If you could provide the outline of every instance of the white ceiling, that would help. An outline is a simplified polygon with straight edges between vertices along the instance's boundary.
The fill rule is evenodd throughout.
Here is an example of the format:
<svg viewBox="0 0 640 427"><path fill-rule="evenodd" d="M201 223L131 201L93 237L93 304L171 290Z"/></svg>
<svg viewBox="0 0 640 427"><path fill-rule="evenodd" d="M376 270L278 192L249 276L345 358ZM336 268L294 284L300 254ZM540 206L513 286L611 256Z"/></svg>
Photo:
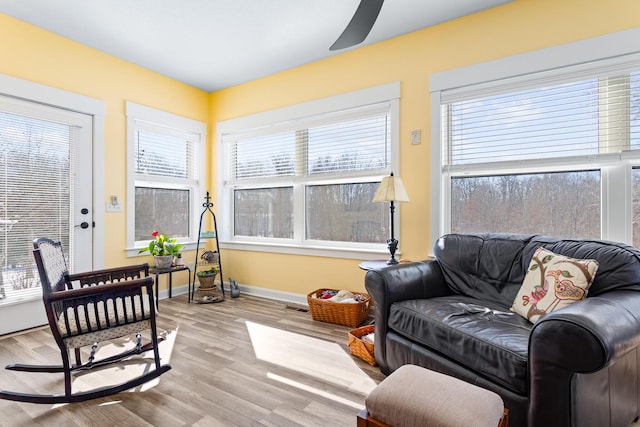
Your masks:
<svg viewBox="0 0 640 427"><path fill-rule="evenodd" d="M315 61L349 50L330 52L329 48L342 32L358 7L359 0L0 0L0 12L193 86L211 92ZM391 38L508 2L513 0L386 0L371 32L365 41L352 49Z"/></svg>

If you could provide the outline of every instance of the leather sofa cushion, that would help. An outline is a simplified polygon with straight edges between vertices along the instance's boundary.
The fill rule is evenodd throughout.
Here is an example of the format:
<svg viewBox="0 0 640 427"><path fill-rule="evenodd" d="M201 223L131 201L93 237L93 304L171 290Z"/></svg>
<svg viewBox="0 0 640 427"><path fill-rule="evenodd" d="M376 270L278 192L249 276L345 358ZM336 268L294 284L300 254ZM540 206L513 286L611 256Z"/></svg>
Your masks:
<svg viewBox="0 0 640 427"><path fill-rule="evenodd" d="M527 368L529 335L532 325L527 320L503 307L481 303L477 300L464 296L457 295L428 299L408 300L395 303L391 306L388 324L390 328L406 338L425 346L495 382L499 383L519 394L528 394Z"/></svg>
<svg viewBox="0 0 640 427"><path fill-rule="evenodd" d="M482 301L498 304L507 307L511 306L518 291L522 284L532 253L527 260L523 260L523 251L532 236L496 235L471 235L449 234L440 238L434 248L434 253L443 273L446 283L455 293L472 297Z"/></svg>
<svg viewBox="0 0 640 427"><path fill-rule="evenodd" d="M553 252L574 258L583 259L592 258L598 261L599 267L589 291L588 296L597 296L613 290L627 290L640 291L640 258L636 249L621 243L594 240L564 239L557 239L541 236L534 236L523 251L523 260L530 260L537 248L541 246Z"/></svg>
<svg viewBox="0 0 640 427"><path fill-rule="evenodd" d="M636 250L625 244L605 241L578 239L563 239L535 235L515 234L488 234L449 234L441 237L435 244L434 253L443 273L446 283L453 292L507 307L511 306L522 283L533 254L539 247L543 247L555 253L579 259L596 259L600 266L589 291L589 296L595 296L614 290L629 290L640 291L640 258Z"/></svg>

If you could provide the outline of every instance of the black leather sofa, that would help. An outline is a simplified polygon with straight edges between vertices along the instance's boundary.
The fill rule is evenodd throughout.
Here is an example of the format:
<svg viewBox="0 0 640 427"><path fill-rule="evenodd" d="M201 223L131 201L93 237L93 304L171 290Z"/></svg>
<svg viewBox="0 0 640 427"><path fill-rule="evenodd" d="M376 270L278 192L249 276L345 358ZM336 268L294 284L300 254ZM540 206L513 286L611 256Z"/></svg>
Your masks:
<svg viewBox="0 0 640 427"><path fill-rule="evenodd" d="M562 239L533 235L489 234L450 234L439 239L434 248L435 259L366 272L365 285L375 304L375 359L386 375L405 364L414 364L459 378L498 393L510 412L510 426L546 427L561 426L627 426L640 415L640 251L624 244L594 240ZM522 283L533 254L539 246L557 253L579 259L597 259L599 267L586 299L545 315L534 324L509 309Z"/></svg>

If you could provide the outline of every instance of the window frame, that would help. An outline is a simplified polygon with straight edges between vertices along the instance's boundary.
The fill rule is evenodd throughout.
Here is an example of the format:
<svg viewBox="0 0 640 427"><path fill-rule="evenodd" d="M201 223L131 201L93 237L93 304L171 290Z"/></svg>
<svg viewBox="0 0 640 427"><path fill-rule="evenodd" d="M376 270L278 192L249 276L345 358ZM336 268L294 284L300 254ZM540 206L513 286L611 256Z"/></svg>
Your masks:
<svg viewBox="0 0 640 427"><path fill-rule="evenodd" d="M307 240L305 236L304 224L305 218L304 193L307 185L323 184L339 184L369 182L379 182L383 176L391 171L399 172L399 112L400 82L393 82L388 84L285 107L217 123L218 151L218 193L220 246L227 249L247 250L264 252L326 256L337 258L371 259L372 255L387 253L386 244ZM265 238L256 238L245 236L234 236L234 216L233 189L225 186L226 168L223 143L224 135L242 132L267 126L325 114L329 115L338 112L387 102L389 103L390 125L390 167L385 171L378 170L367 173L328 174L317 178L306 176L301 181L292 176L286 181L287 177L277 177L265 188L280 187L293 187L294 239ZM395 222L399 223L399 209L395 210Z"/></svg>
<svg viewBox="0 0 640 427"><path fill-rule="evenodd" d="M524 89L535 80L536 84L546 79L553 84L563 79L574 80L582 76L589 77L596 70L622 70L628 72L630 64L637 64L640 59L640 49L629 40L640 38L640 28L621 32L465 67L432 75L430 81L431 89L431 135L433 143L431 149L432 156L431 237L431 248L440 235L450 232L451 173L443 173L442 162L444 149L441 143L444 125L440 110L443 103L443 91L470 95L475 90L482 92L491 87L501 85L501 90L510 85L514 91ZM602 186L601 191L601 238L632 244L632 204L631 177L632 167L640 165L640 153L636 152L604 153L593 156L578 156L556 159L544 159L537 161L496 162L470 166L467 171L459 174L488 175L567 171L583 169L597 169L601 171Z"/></svg>
<svg viewBox="0 0 640 427"><path fill-rule="evenodd" d="M127 207L127 257L142 256L138 251L146 246L151 238L140 241L135 241L135 187L186 190L190 192L189 218L192 222L189 228L189 237L176 239L183 244L183 250L190 250L195 249L197 240L198 226L197 215L205 194L206 158L206 147L207 127L205 123L128 101L126 105L127 127ZM197 170L196 179L178 179L160 176L154 177L137 174L135 170L135 155L136 137L138 130L144 130L160 134L166 134L172 136L179 134L193 135L195 147L194 159Z"/></svg>

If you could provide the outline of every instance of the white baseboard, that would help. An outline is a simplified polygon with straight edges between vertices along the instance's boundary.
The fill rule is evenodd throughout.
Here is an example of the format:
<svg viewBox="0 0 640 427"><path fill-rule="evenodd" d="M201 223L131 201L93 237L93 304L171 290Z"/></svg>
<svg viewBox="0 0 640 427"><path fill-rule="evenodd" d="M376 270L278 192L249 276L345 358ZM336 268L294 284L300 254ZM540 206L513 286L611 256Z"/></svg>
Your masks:
<svg viewBox="0 0 640 427"><path fill-rule="evenodd" d="M298 294L247 285L239 285L240 293L284 302L307 306L307 295ZM188 284L181 285L172 287L172 296L180 295L188 293ZM169 297L168 289L159 290L159 299L161 300ZM225 284L225 293L231 294L230 293L229 285L227 281Z"/></svg>
<svg viewBox="0 0 640 427"><path fill-rule="evenodd" d="M239 285L240 293L273 300L281 302L294 304L302 306L308 307L307 295L303 295L247 285ZM188 293L188 284L173 287L172 295L179 295ZM369 321L372 321L375 317L375 304L370 304ZM159 299L163 299L168 298L168 290L161 290L159 293ZM228 281L225 285L225 293L229 299L230 297L230 291Z"/></svg>
<svg viewBox="0 0 640 427"><path fill-rule="evenodd" d="M239 285L240 292L249 295L275 300L307 306L307 295L304 295L263 288L246 285Z"/></svg>
<svg viewBox="0 0 640 427"><path fill-rule="evenodd" d="M182 295L183 294L187 294L188 292L188 284L183 284L185 285L176 286L172 286L172 296ZM165 299L169 297L169 294L168 289L164 289L163 291L162 288L159 292L158 299L160 300Z"/></svg>

